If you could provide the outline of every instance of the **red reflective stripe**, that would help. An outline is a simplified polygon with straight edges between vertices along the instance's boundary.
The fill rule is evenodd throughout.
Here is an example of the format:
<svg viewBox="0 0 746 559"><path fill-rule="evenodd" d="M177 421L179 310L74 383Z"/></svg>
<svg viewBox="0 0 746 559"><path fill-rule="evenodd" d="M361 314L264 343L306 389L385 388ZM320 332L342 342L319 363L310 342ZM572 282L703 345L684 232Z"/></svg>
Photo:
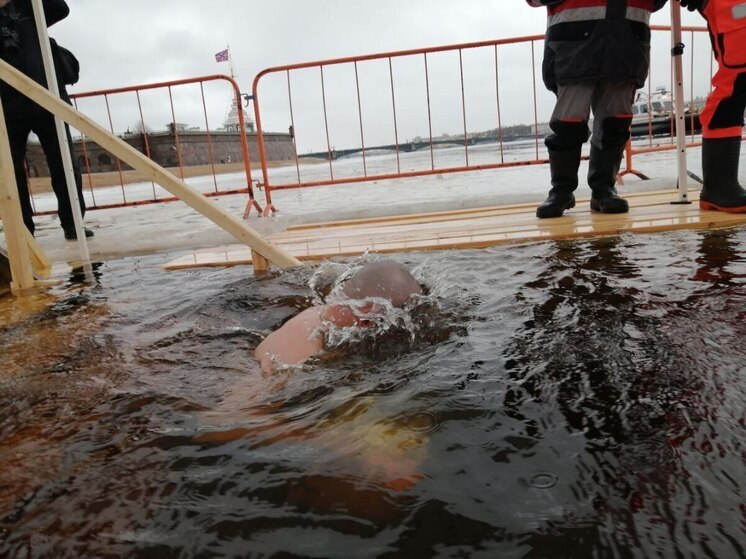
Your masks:
<svg viewBox="0 0 746 559"><path fill-rule="evenodd" d="M600 7L607 8L607 0L566 0L563 3L556 6L552 6L548 7L548 14L553 15L568 10L572 9L594 7Z"/></svg>
<svg viewBox="0 0 746 559"><path fill-rule="evenodd" d="M553 10L561 11L564 9L570 9L588 7L596 7L600 6L605 7L609 4L607 0L566 0L563 3L552 7Z"/></svg>
<svg viewBox="0 0 746 559"><path fill-rule="evenodd" d="M731 127L727 128L721 128L715 129L707 127L708 128L703 128L702 134L703 138L711 139L716 138L723 138L740 137L743 129L741 125Z"/></svg>
<svg viewBox="0 0 746 559"><path fill-rule="evenodd" d="M560 122L575 123L580 123L584 122L584 119L580 118L562 118L561 117Z"/></svg>
<svg viewBox="0 0 746 559"><path fill-rule="evenodd" d="M627 7L630 8L638 8L645 9L651 11L653 10L654 6L653 0L628 0Z"/></svg>

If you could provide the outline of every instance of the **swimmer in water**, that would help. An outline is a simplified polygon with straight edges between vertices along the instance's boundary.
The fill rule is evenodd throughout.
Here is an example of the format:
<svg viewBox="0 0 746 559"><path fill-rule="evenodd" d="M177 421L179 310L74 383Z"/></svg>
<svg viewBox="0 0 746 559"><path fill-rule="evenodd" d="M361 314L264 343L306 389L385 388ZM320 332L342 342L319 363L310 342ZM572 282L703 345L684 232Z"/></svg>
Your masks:
<svg viewBox="0 0 746 559"><path fill-rule="evenodd" d="M381 261L365 265L343 284L341 294L343 300L339 303L314 306L303 311L266 337L256 348L254 354L260 364L263 371L268 372L284 365L298 365L324 350L325 335L330 328L361 327L370 326L372 322L365 317L380 313L383 309L382 300L388 301L393 307L402 307L414 295L422 294L423 290L411 273L402 265L392 261Z"/></svg>
<svg viewBox="0 0 746 559"><path fill-rule="evenodd" d="M428 436L405 421L391 420L376 409L374 397L358 398L352 407L342 406L338 414L332 414L314 427L297 426L280 415L273 417L274 404L247 407L247 394L257 394L257 378L251 377L243 387L233 387L229 396L218 409L202 415L208 423L219 423L222 429L205 431L194 439L201 443L222 443L246 437L256 437L254 445L289 444L293 440L327 449L352 464L357 475L366 478L391 491L405 491L422 478L420 466L427 456ZM265 338L256 348L254 354L264 372L272 372L285 366L299 365L324 351L327 334L335 328L370 327L392 307L401 309L414 296L424 294L424 289L404 266L392 261L380 261L365 265L335 289L329 297L329 303L308 308L292 318ZM341 502L353 509L359 505L356 490L348 493L343 488L325 487L325 476L310 476L307 484L294 490L291 501L319 507L336 506ZM334 503L326 502L324 495L334 495ZM369 505L359 507L362 514L368 514ZM274 375L265 375L264 380L281 378ZM225 429L225 422L234 424L233 428ZM336 487L336 478L328 478Z"/></svg>

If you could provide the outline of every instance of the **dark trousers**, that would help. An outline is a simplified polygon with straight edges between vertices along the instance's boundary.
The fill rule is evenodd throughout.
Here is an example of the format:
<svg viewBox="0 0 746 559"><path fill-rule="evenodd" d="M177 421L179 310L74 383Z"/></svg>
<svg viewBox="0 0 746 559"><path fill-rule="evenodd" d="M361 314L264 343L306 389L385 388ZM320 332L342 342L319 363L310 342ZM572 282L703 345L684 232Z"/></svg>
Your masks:
<svg viewBox="0 0 746 559"><path fill-rule="evenodd" d="M26 173L24 164L29 134L33 131L38 137L47 161L50 173L52 187L58 202L58 213L62 228L67 231L74 230L74 222L70 200L68 194L64 168L53 115L47 113L42 115L17 119L8 119L7 123L8 133L14 168L24 222L28 229L33 234L35 229ZM85 214L85 204L82 191L82 178L73 157L73 167L80 205L82 214ZM72 140L69 127L65 125L68 143L72 152Z"/></svg>

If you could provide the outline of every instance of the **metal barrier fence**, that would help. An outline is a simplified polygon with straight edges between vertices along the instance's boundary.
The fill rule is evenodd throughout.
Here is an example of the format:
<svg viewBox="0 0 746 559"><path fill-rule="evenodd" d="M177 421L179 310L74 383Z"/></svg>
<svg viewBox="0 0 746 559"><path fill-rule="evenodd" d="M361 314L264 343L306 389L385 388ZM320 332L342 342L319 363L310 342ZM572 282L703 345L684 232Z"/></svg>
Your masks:
<svg viewBox="0 0 746 559"><path fill-rule="evenodd" d="M261 216L263 209L255 199L252 184L249 148L239 86L231 77L223 75L211 75L200 77L80 93L70 95L75 108L80 109L79 105L93 99L103 104L103 110L99 110L99 121L106 121L110 132L133 144L146 155L165 166L169 166L183 181L185 177L185 138L189 133L178 125L175 97L180 96L180 107L187 107L191 117L197 114L204 118L204 128L193 131L206 146L201 146L199 158L208 169L207 179L202 178L198 187L208 197L232 194L249 194L247 213L253 206ZM81 171L88 209L112 208L178 200L148 178L141 178L143 182L129 184L125 178L126 172L120 160L82 136L79 141L82 151L76 158ZM239 157L234 167L242 168L243 176L238 184L227 184L219 178L215 153L216 136L222 134L211 128L205 93L205 84L228 84L237 111L238 125L233 134L240 139ZM171 122L163 132L154 132L145 117L143 98L146 92L154 92L161 97L151 99L151 106L158 108L157 114L162 115L164 103L169 107ZM94 188L96 171L91 166L100 167L102 163L118 175L118 184L107 188ZM120 118L135 118L135 132L115 130L112 100L117 100L121 113L128 115ZM52 205L48 196L42 198L32 192L32 202L36 215L56 213L56 204ZM235 173L226 180L236 183Z"/></svg>
<svg viewBox="0 0 746 559"><path fill-rule="evenodd" d="M266 69L257 75L253 84L253 98L266 207L274 211L271 196L273 190L420 176L544 163L546 159L540 157L538 128L539 98L544 90L537 88L535 43L543 42L543 34L507 39L392 52L303 63ZM275 183L271 179L263 142L264 107L261 103L260 86L270 78L281 75L287 101L286 111L282 116L272 115L275 120L286 118L295 139L295 175L291 181ZM528 88L533 114L532 125L503 127L504 102L501 98L500 50L523 45L529 46L521 62L531 69ZM491 85L492 131L483 135L468 132L470 90L466 85L489 78ZM349 83L352 90L351 99L347 99L347 108L353 111L346 120L354 126L340 132L330 126L331 117L341 118L338 108L329 102L340 93L327 87L329 74L335 72L338 83L344 71L349 71ZM443 111L443 99L438 97L449 87L459 118L459 134L434 137L434 120L437 103ZM298 151L299 143L315 134L302 124L315 118L308 114L315 109L321 113L315 119L322 133L323 151L302 156ZM533 158L526 160L511 160L506 155L508 140L517 138L534 143ZM457 146L462 155L460 164L437 165L439 148ZM420 73L422 103L408 108L402 92L407 89L412 99L412 74ZM467 55L483 60L489 71L481 75L466 76L464 60ZM361 154L358 168L348 175L338 164L341 159L352 154ZM496 142L495 161L485 161L484 154L477 154L476 145ZM394 156L391 170L371 160L383 150ZM313 78L308 71L317 75L317 106L310 106L308 100L312 94L306 84ZM336 150L331 138L337 133L348 140L358 138L347 149ZM419 127L402 122L402 113L412 116L407 109L421 111ZM425 165L421 167L407 155L425 149ZM300 105L294 100L300 95L292 89L295 78L300 79L303 95ZM322 165L308 165L315 158L326 162L326 176L319 176ZM276 87L270 96L276 103L280 90ZM366 94L373 100L370 108L363 102ZM444 74L443 67L451 63L453 72ZM479 103L484 106L484 91L480 91ZM381 133L382 126L387 126L389 134ZM378 130L367 132L368 124ZM453 59L444 62L442 58L450 55Z"/></svg>
<svg viewBox="0 0 746 559"><path fill-rule="evenodd" d="M542 139L547 130L541 123L547 121L555 99L540 83L537 60L542 55L544 35L522 37L309 62L264 69L253 82L253 101L267 210L274 211L271 192L277 190L539 164L548 162ZM697 92L706 97L713 66L709 38L705 27L683 27L688 36L689 76L685 76L691 101ZM294 136L295 164L293 171L268 168L262 129L270 121L274 130L283 122ZM647 94L661 74L673 89L669 26L653 26L652 61ZM661 137L651 131L644 145L630 144L627 153L627 172L643 173L633 170L632 155L675 148L673 117L670 130ZM458 133L439 136L434 129L435 104L443 108L443 91L450 89L450 119L444 119L452 125L458 119ZM402 113L418 110L422 116L418 125L402 124ZM532 150L510 158L516 142L530 143ZM390 167L373 159L381 152L389 153ZM440 149L450 147L451 158L438 157ZM522 107L515 106L515 88L520 89ZM448 61L438 60L439 68L434 72L436 60L451 57L450 71L445 71ZM464 62L468 56L478 61L476 70ZM462 154L454 165L454 145ZM506 100L512 92L513 108L506 107ZM337 138L346 144L344 149L335 148ZM696 145L693 125L689 145ZM487 96L493 108L485 111ZM309 164L314 158L322 164ZM310 153L301 152L310 145ZM410 101L418 95L419 103Z"/></svg>

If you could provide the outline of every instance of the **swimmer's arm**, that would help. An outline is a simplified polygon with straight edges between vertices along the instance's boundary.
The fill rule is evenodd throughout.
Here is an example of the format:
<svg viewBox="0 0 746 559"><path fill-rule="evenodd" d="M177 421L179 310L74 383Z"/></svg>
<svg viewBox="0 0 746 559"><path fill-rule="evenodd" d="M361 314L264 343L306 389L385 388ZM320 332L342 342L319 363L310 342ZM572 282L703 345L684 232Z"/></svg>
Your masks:
<svg viewBox="0 0 746 559"><path fill-rule="evenodd" d="M280 365L294 365L302 363L312 356L320 352L324 346L324 340L322 318L324 307L310 307L289 320L280 328L266 337L257 347L254 354L264 371L269 372Z"/></svg>
<svg viewBox="0 0 746 559"><path fill-rule="evenodd" d="M369 326L369 321L360 318L359 314L349 305L339 304L334 305L326 305L322 310L321 315L321 319L324 324L331 325L338 328ZM374 306L370 305L366 308L366 312L370 311Z"/></svg>

